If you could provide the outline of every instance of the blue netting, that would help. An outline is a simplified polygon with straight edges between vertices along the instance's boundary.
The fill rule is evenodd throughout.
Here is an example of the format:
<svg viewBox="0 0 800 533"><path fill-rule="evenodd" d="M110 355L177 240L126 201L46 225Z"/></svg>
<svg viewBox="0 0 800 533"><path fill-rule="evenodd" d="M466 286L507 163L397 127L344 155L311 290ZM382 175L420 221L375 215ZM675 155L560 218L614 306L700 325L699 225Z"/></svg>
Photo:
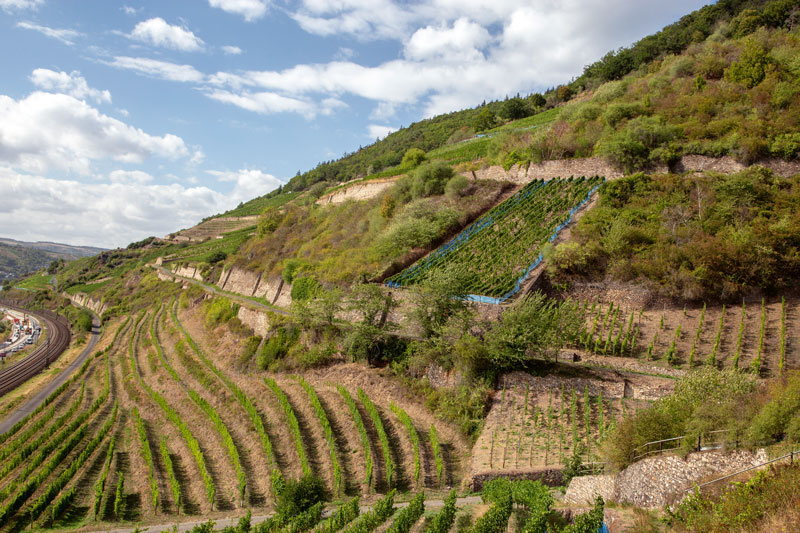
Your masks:
<svg viewBox="0 0 800 533"><path fill-rule="evenodd" d="M498 298L471 294L466 296L466 300L480 303L501 304L516 294L521 288L522 283L524 283L530 274L543 260L543 255L540 253L537 258L518 279L513 289L501 297ZM592 195L599 187L599 184L589 191L584 199L570 210L569 215L565 222L558 225L549 239L549 242L553 242L557 237L559 232L570 223L575 213L585 205L590 199Z"/></svg>

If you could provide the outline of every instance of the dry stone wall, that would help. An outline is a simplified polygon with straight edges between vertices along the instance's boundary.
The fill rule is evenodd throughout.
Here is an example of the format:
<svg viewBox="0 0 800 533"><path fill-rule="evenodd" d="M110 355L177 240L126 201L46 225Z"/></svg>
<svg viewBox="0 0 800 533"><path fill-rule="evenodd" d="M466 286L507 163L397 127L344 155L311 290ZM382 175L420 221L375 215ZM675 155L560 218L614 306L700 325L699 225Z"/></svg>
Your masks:
<svg viewBox="0 0 800 533"><path fill-rule="evenodd" d="M240 306L237 316L243 324L249 327L258 335L264 336L270 331L270 325L268 317L266 313L248 308L244 306Z"/></svg>
<svg viewBox="0 0 800 533"><path fill-rule="evenodd" d="M70 299L73 304L84 307L94 312L98 315L102 315L109 307L101 301L90 297L87 293L82 293L70 294L63 291L62 295Z"/></svg>
<svg viewBox="0 0 800 533"><path fill-rule="evenodd" d="M194 279L198 281L203 281L202 275L199 270L196 266L181 266L177 265L173 268L172 272L179 276L187 278Z"/></svg>
<svg viewBox="0 0 800 533"><path fill-rule="evenodd" d="M232 267L228 269L223 269L217 284L222 290L250 297L265 298L270 304L285 307L291 304L291 284L285 284L282 278L271 279L265 277L260 273L249 271L236 267Z"/></svg>
<svg viewBox="0 0 800 533"><path fill-rule="evenodd" d="M764 463L768 459L764 448L753 452L745 450L696 452L683 457L672 455L653 457L641 460L631 465L617 475L583 476L573 478L565 494L565 502L573 504L584 504L593 500L598 494L608 501L648 508L660 508L679 502L695 484Z"/></svg>

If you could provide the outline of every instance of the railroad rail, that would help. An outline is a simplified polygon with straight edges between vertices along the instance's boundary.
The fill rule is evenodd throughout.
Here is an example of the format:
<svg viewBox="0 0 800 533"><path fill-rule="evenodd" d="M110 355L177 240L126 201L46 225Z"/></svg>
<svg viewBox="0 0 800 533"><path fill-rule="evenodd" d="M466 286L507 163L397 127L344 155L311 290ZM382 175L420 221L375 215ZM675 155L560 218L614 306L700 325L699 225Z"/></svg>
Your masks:
<svg viewBox="0 0 800 533"><path fill-rule="evenodd" d="M31 311L19 308L10 303L0 301L0 305L31 315L39 319L47 329L49 334L46 342L35 349L25 358L0 371L0 396L4 395L17 387L49 366L49 364L56 360L69 344L71 339L69 325L66 319L48 311Z"/></svg>

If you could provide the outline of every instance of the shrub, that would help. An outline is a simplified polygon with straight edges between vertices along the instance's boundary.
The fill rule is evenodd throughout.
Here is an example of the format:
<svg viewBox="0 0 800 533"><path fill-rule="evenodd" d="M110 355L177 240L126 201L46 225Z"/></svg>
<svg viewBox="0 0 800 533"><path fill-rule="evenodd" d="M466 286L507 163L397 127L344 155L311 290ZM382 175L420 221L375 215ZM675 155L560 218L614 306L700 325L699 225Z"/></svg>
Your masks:
<svg viewBox="0 0 800 533"><path fill-rule="evenodd" d="M761 83L764 79L766 75L766 69L770 62L769 58L765 49L753 38L748 38L739 59L731 64L729 68L725 70L725 78L732 82L740 84L749 89Z"/></svg>
<svg viewBox="0 0 800 533"><path fill-rule="evenodd" d="M505 100L502 105L499 113L501 117L510 120L516 120L529 116L533 113L525 101L518 96L516 97Z"/></svg>
<svg viewBox="0 0 800 533"><path fill-rule="evenodd" d="M296 480L286 479L284 488L278 496L278 500L276 510L279 515L290 517L295 516L306 511L316 504L324 500L324 483L320 478L312 474L307 474Z"/></svg>
<svg viewBox="0 0 800 533"><path fill-rule="evenodd" d="M401 166L405 167L412 168L419 166L426 158L426 154L422 149L418 148L409 148L405 153L403 157L401 162Z"/></svg>
<svg viewBox="0 0 800 533"><path fill-rule="evenodd" d="M497 120L495 115L488 107L484 106L477 114L473 123L473 127L475 131L479 132L491 129L497 126Z"/></svg>
<svg viewBox="0 0 800 533"><path fill-rule="evenodd" d="M266 207L258 217L257 226L258 235L261 237L270 234L276 230L280 224L283 218L283 215L278 208L272 207Z"/></svg>
<svg viewBox="0 0 800 533"><path fill-rule="evenodd" d="M448 181L453 175L453 169L445 163L440 161L436 161L420 167L414 172L411 193L414 198L420 198L435 195L440 195L444 193L445 186Z"/></svg>
<svg viewBox="0 0 800 533"><path fill-rule="evenodd" d="M292 284L291 297L293 301L307 301L311 299L316 295L320 288L320 284L316 279L309 277L301 277L295 279Z"/></svg>
<svg viewBox="0 0 800 533"><path fill-rule="evenodd" d="M460 174L452 177L445 186L445 193L450 200L454 201L463 196L469 187L470 185L470 180L465 176Z"/></svg>
<svg viewBox="0 0 800 533"><path fill-rule="evenodd" d="M615 128L623 120L633 118L644 113L644 110L640 104L636 103L617 103L609 106L603 115L603 118L610 127Z"/></svg>

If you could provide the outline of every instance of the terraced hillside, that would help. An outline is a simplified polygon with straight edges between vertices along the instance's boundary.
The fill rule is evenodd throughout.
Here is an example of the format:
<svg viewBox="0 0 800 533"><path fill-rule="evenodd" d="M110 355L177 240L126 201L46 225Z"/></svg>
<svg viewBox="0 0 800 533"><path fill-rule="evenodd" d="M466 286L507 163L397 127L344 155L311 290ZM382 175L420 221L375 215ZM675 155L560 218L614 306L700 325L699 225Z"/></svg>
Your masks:
<svg viewBox="0 0 800 533"><path fill-rule="evenodd" d="M469 278L467 289L470 294L484 296L501 301L513 295L527 276L542 260L542 246L552 240L570 220L572 215L590 198L603 179L595 176L531 182L511 197L490 210L447 243L405 270L387 279L386 283L391 286L405 286L423 281L432 272L439 270L457 270Z"/></svg>
<svg viewBox="0 0 800 533"><path fill-rule="evenodd" d="M41 527L93 521L164 520L159 515L200 514L244 508L272 508L284 482L309 474L319 476L330 499L373 498L373 494L393 494L393 489L426 489L436 491L459 480L460 472L454 457L462 444L452 441L454 433L404 397L385 393L384 378L348 382L343 386L322 378L281 375L253 376L239 373L228 365L234 362L209 347L205 331L189 310L179 311L174 299L144 309L106 329L106 347L90 357L78 374L51 397L46 407L35 412L3 436L0 451L0 526L13 530L32 523Z"/></svg>

